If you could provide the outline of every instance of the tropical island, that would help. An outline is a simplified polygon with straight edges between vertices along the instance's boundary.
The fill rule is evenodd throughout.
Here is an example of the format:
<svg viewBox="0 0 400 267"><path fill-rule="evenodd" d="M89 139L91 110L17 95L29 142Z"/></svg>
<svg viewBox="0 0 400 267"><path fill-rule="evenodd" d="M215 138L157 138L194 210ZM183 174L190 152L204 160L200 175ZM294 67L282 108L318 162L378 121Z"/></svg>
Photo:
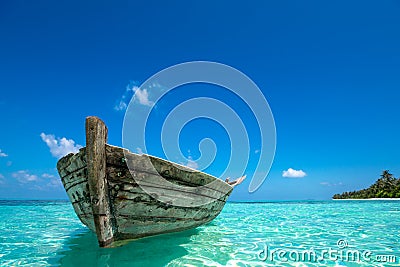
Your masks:
<svg viewBox="0 0 400 267"><path fill-rule="evenodd" d="M400 178L395 178L388 170L384 170L381 175L379 179L373 184L369 188L360 190L359 191L345 192L341 194L335 194L332 199L359 199L382 198L400 198Z"/></svg>

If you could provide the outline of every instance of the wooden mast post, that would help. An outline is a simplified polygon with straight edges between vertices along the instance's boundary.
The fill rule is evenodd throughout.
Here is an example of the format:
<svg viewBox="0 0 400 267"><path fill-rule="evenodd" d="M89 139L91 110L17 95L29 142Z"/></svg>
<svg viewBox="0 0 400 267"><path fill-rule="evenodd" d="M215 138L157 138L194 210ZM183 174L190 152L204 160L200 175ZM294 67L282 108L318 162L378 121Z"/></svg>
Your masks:
<svg viewBox="0 0 400 267"><path fill-rule="evenodd" d="M106 157L105 146L107 142L107 128L103 121L96 117L86 117L86 155L87 159L88 181L92 208L95 228L100 248L101 247L108 247L114 240L114 229L110 207L108 192L108 187L106 177Z"/></svg>

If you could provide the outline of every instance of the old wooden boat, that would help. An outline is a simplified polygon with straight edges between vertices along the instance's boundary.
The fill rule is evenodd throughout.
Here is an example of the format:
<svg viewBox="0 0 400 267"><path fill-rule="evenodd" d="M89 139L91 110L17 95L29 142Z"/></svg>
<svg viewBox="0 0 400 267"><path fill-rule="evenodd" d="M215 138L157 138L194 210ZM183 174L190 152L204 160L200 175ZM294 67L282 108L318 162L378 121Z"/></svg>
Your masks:
<svg viewBox="0 0 400 267"><path fill-rule="evenodd" d="M135 154L125 149L107 144L107 129L104 123L97 117L87 117L86 122L86 146L77 153L72 153L65 156L58 161L57 168L63 184L69 198L77 215L83 224L96 233L100 247L108 247L118 245L121 241L165 233L180 231L196 227L214 219L221 211L234 186L241 183L245 177L240 178L233 182L225 181L199 171L155 157L143 154Z"/></svg>

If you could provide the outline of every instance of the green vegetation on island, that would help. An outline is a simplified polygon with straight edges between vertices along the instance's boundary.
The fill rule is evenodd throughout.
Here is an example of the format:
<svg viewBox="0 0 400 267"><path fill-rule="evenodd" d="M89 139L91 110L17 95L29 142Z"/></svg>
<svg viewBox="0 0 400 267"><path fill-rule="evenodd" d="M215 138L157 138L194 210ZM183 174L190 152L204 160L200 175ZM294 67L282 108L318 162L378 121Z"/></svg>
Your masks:
<svg viewBox="0 0 400 267"><path fill-rule="evenodd" d="M332 199L357 199L380 198L400 198L400 178L396 179L388 170L384 170L379 179L372 185L369 188L360 190L359 191L345 192L341 194L335 194Z"/></svg>

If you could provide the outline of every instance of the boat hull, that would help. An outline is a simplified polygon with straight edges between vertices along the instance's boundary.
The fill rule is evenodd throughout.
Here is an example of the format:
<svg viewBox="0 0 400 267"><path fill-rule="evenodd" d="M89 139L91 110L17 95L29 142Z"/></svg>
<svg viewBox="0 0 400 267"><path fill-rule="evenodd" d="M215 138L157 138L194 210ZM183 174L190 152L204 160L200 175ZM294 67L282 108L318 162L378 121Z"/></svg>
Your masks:
<svg viewBox="0 0 400 267"><path fill-rule="evenodd" d="M93 204L97 197L90 187L87 148L82 148L77 154L70 154L59 160L57 166L62 182L75 211L81 222L98 235L100 246L112 246L117 241L185 230L196 227L211 221L220 213L233 187L219 179L201 172L183 166L151 156L132 153L125 149L105 144L105 184L103 188L107 207L103 208L107 211L101 227L110 227L110 240L102 243L99 232L99 225L96 221L97 212L93 213ZM143 181L147 186L156 187L163 196L163 200L149 193L143 186ZM170 183L180 187L173 187L162 184L155 184L160 176ZM146 162L151 162L153 170L149 170L146 166ZM173 204L179 202L191 204L186 206ZM201 188L198 190L185 190L184 188L192 189ZM204 203L200 205L194 205L195 202ZM170 202L164 200L171 198Z"/></svg>

